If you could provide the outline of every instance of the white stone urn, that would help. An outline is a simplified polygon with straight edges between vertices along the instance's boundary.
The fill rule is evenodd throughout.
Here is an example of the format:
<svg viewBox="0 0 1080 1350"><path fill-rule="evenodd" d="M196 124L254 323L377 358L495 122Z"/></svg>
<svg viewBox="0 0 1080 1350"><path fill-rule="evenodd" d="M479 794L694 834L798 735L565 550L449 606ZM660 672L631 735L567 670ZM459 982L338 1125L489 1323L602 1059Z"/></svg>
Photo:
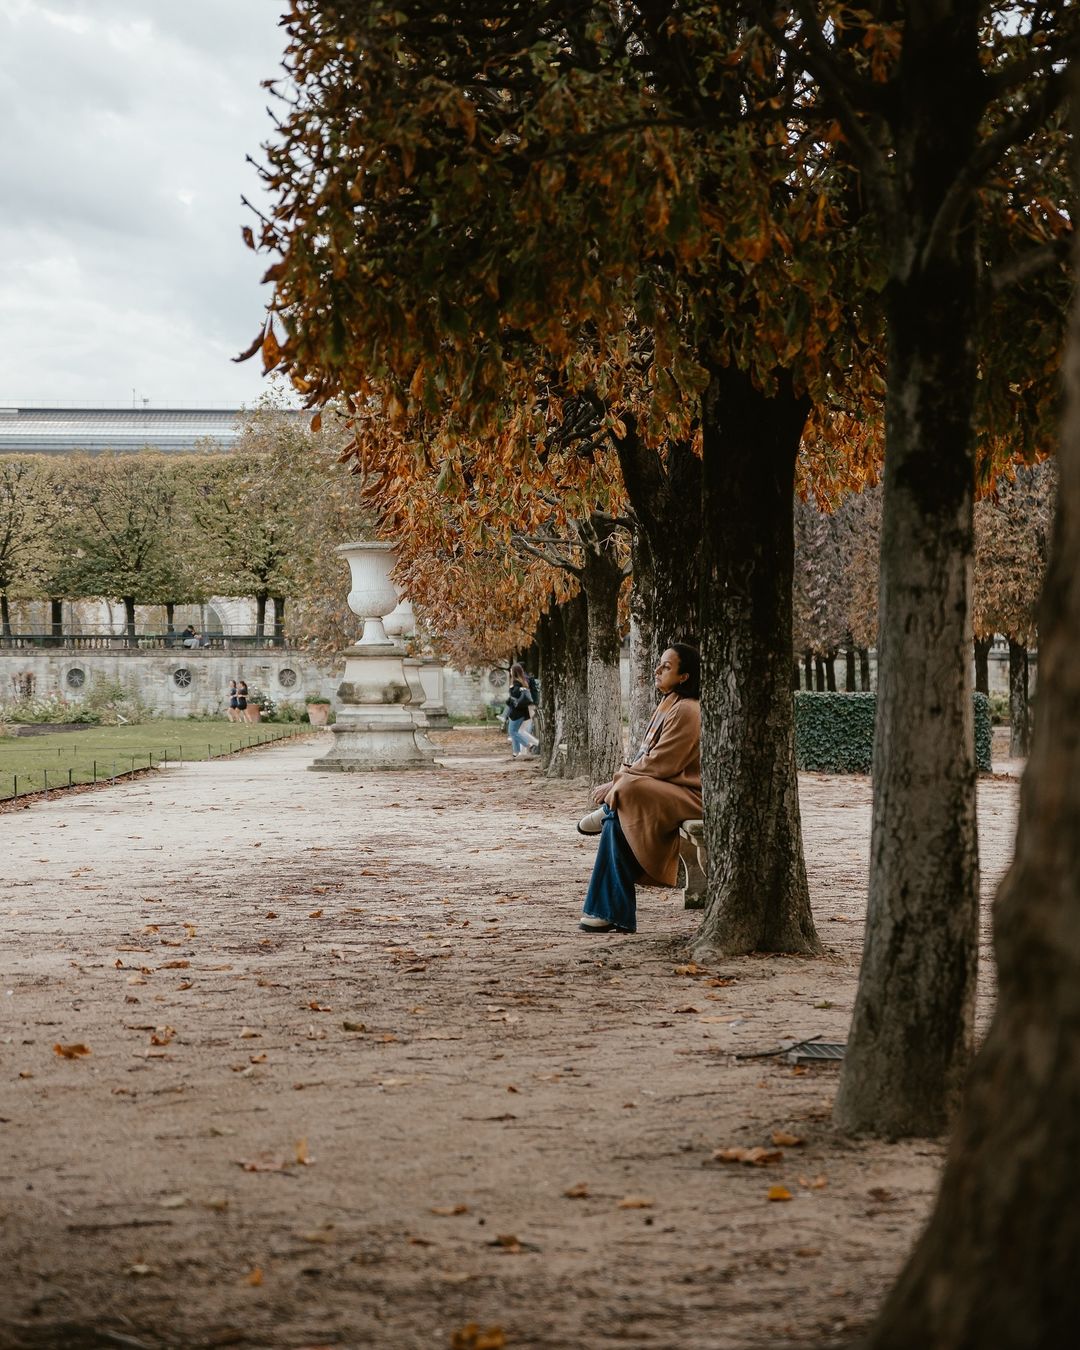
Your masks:
<svg viewBox="0 0 1080 1350"><path fill-rule="evenodd" d="M394 545L386 541L349 542L338 547L335 551L347 560L351 574L351 588L347 598L350 609L364 621L363 634L355 646L362 647L388 643L389 639L383 624L383 616L394 610L398 598L396 588L390 578L395 559Z"/></svg>
<svg viewBox="0 0 1080 1350"><path fill-rule="evenodd" d="M387 635L393 638L406 638L414 636L416 632L416 620L410 599L403 597L392 611L383 617L383 628Z"/></svg>

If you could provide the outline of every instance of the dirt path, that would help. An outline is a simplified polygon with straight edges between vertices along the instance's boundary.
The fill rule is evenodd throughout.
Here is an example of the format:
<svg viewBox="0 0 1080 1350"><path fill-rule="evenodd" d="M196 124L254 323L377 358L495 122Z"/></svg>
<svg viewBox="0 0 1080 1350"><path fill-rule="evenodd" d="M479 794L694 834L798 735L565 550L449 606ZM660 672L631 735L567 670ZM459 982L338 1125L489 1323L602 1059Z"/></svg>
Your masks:
<svg viewBox="0 0 1080 1350"><path fill-rule="evenodd" d="M806 776L801 793L811 882L826 960L742 959L706 972L686 968L683 948L696 923L666 891L643 891L637 937L585 936L575 926L594 844L572 832L584 792L511 762L495 739L452 733L445 768L431 774L344 776L305 773L319 741L267 749L0 816L5 947L0 963L0 1346L450 1347L503 1345L563 1349L619 1346L715 1350L839 1343L869 1317L925 1214L941 1157L936 1143L853 1143L835 1137L828 1122L836 1070L796 1071L779 1059L736 1060L792 1036L844 1040L853 1000L864 903L870 789L867 779ZM1000 876L1012 847L1016 782L994 778L979 788L986 895ZM718 1147L770 1145L774 1130L804 1138L768 1169L713 1162ZM92 1054L64 1059L52 1047L83 1044ZM793 1199L768 1201L779 1184Z"/></svg>

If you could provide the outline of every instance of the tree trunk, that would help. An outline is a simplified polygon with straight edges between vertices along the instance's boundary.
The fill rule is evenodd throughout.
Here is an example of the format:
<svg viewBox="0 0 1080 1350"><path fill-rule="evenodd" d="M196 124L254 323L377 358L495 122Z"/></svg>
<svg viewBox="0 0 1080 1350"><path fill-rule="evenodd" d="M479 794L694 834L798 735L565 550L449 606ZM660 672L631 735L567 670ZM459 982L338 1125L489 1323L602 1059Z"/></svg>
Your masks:
<svg viewBox="0 0 1080 1350"><path fill-rule="evenodd" d="M256 638L261 639L264 635L265 631L266 609L268 597L267 592L260 592L256 597L257 613L256 617L255 634Z"/></svg>
<svg viewBox="0 0 1080 1350"><path fill-rule="evenodd" d="M1029 672L1028 649L1026 645L1009 638L1009 696L1010 718L1010 756L1014 758L1027 758L1030 739Z"/></svg>
<svg viewBox="0 0 1080 1350"><path fill-rule="evenodd" d="M825 669L824 660L819 654L815 654L814 658L815 688L816 692L825 692L826 686Z"/></svg>
<svg viewBox="0 0 1080 1350"><path fill-rule="evenodd" d="M799 660L797 658L793 660L792 681L792 687L793 691L799 691L801 688L801 668Z"/></svg>
<svg viewBox="0 0 1080 1350"><path fill-rule="evenodd" d="M814 691L814 659L812 651L806 650L803 656L803 666L805 681L805 689L808 691Z"/></svg>
<svg viewBox="0 0 1080 1350"><path fill-rule="evenodd" d="M166 632L171 635L174 631L175 603L170 601L165 603L166 619Z"/></svg>
<svg viewBox="0 0 1080 1350"><path fill-rule="evenodd" d="M640 743L657 703L653 671L659 655L655 630L655 584L653 555L645 532L639 526L634 529L632 540L632 575L630 599L629 708L629 745L632 752Z"/></svg>
<svg viewBox="0 0 1080 1350"><path fill-rule="evenodd" d="M10 616L10 607L9 598L6 591L0 593L0 632L4 638L12 635Z"/></svg>
<svg viewBox="0 0 1080 1350"><path fill-rule="evenodd" d="M1080 1247L1080 1209L1073 1200L1080 1182L1080 852L1075 844L1080 837L1080 323L1075 311L1064 365L1068 407L1060 451L1058 513L1040 618L1039 708L1028 765L1022 781L1015 858L995 900L996 1012L973 1068L931 1220L869 1335L868 1350L907 1350L918 1345L941 1350L1027 1350L1067 1346L1076 1336L1076 1254Z"/></svg>
<svg viewBox="0 0 1080 1350"><path fill-rule="evenodd" d="M273 596L274 612L273 637L275 646L281 646L284 642L284 622L286 607L286 598L282 596Z"/></svg>
<svg viewBox="0 0 1080 1350"><path fill-rule="evenodd" d="M136 604L134 596L123 596L123 602L125 613L125 630L128 645L134 645L136 636Z"/></svg>
<svg viewBox="0 0 1080 1350"><path fill-rule="evenodd" d="M937 1134L945 1128L970 1061L977 959L978 885L971 666L970 581L973 541L975 344L977 280L974 221L969 203L943 243L935 233L944 195L972 154L981 111L977 6L969 5L941 21L937 6L909 9L893 117L895 214L885 307L888 328L886 425L872 833L866 937L860 980L834 1114L841 1128L893 1137Z"/></svg>
<svg viewBox="0 0 1080 1350"><path fill-rule="evenodd" d="M848 643L845 648L845 692L853 692L857 691L856 678L856 651L849 637Z"/></svg>
<svg viewBox="0 0 1080 1350"><path fill-rule="evenodd" d="M862 691L867 692L871 691L871 672L869 652L868 648L859 648L860 687Z"/></svg>
<svg viewBox="0 0 1080 1350"><path fill-rule="evenodd" d="M589 772L589 708L587 674L588 632L588 607L584 595L580 594L560 607L564 627L563 638L564 659L560 684L562 696L562 742L566 749L561 759L561 775L568 778L586 777Z"/></svg>
<svg viewBox="0 0 1080 1350"><path fill-rule="evenodd" d="M695 957L763 951L818 953L821 949L811 914L801 837L791 689L794 465L809 403L793 393L788 376L779 372L775 394L763 395L744 372L717 364L704 400L703 511L707 525L702 538L703 733L702 768L706 836L710 860L707 909L694 945Z"/></svg>
<svg viewBox="0 0 1080 1350"><path fill-rule="evenodd" d="M63 637L63 601L62 597L49 597L50 611L50 632L53 637Z"/></svg>
<svg viewBox="0 0 1080 1350"><path fill-rule="evenodd" d="M594 519L591 532L594 538L586 542L581 582L587 605L587 672L589 775L593 784L609 781L623 757L620 675L621 642L618 613L619 596L624 574L615 551L615 525Z"/></svg>
<svg viewBox="0 0 1080 1350"><path fill-rule="evenodd" d="M989 654L993 644L993 633L984 637L974 637L974 662L975 690L989 696Z"/></svg>
<svg viewBox="0 0 1080 1350"><path fill-rule="evenodd" d="M537 658L537 672L540 688L540 712L539 727L533 729L538 733L541 768L546 773L551 769L554 750L557 743L554 739L556 721L555 700L555 691L558 679L555 668L557 659L557 636L558 622L554 615L554 600L540 616L535 635L535 646Z"/></svg>
<svg viewBox="0 0 1080 1350"><path fill-rule="evenodd" d="M835 649L826 654L825 660L825 669L826 691L831 692L837 692L835 673L835 665L838 653Z"/></svg>

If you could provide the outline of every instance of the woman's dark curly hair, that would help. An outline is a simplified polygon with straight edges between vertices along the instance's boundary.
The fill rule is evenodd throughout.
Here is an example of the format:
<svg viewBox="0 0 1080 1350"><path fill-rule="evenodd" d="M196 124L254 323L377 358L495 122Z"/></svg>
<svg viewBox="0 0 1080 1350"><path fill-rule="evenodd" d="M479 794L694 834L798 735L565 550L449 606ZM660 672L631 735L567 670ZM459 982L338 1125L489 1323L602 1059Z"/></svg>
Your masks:
<svg viewBox="0 0 1080 1350"><path fill-rule="evenodd" d="M672 643L670 649L677 654L679 666L679 674L687 674L687 680L676 687L674 691L680 698L700 699L700 653L695 647L682 643Z"/></svg>

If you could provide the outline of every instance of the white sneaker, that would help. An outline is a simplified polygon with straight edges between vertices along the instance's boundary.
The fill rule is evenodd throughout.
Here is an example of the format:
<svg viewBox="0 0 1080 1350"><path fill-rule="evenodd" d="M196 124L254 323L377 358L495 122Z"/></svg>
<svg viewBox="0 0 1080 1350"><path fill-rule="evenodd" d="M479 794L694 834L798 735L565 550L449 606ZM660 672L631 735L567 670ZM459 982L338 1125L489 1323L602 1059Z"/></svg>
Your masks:
<svg viewBox="0 0 1080 1350"><path fill-rule="evenodd" d="M577 831L584 835L597 835L601 833L606 816L605 808L601 806L580 819L577 824Z"/></svg>

